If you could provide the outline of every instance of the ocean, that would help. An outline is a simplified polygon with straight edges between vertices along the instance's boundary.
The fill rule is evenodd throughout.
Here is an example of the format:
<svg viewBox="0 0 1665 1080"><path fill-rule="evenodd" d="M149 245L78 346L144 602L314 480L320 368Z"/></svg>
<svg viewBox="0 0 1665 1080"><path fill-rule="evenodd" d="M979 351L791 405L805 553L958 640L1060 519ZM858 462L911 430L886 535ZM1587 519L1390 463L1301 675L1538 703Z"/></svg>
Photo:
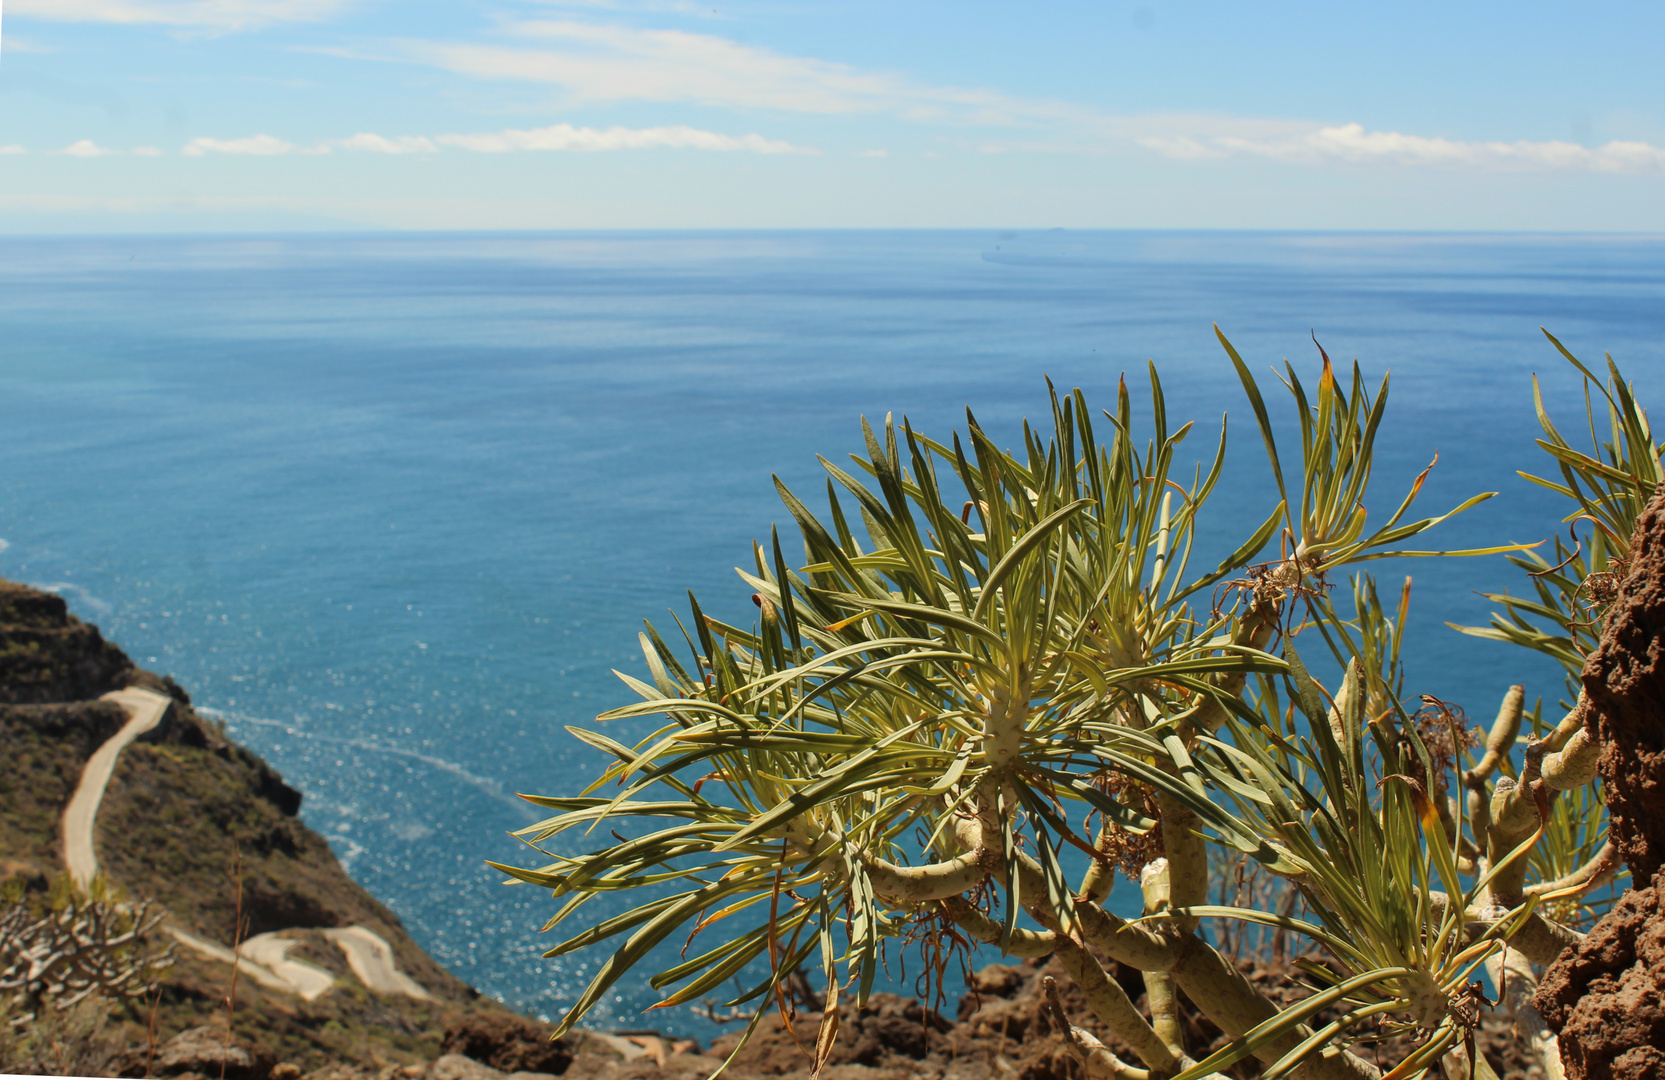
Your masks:
<svg viewBox="0 0 1665 1080"><path fill-rule="evenodd" d="M749 589L731 572L786 514L772 493L772 472L808 497L825 490L816 458L861 450L860 417L907 416L916 430L945 436L971 408L996 441L1018 445L1022 418L1047 419L1046 377L1111 408L1120 375L1142 396L1147 360L1157 362L1173 419L1198 421L1186 449L1207 455L1227 412L1230 464L1207 518L1214 545L1261 522L1274 500L1259 436L1211 324L1219 323L1271 391L1284 357L1311 383L1319 367L1314 338L1341 364L1358 357L1372 381L1393 372L1371 506L1384 515L1437 452L1419 508L1438 513L1476 490L1503 493L1427 538L1455 548L1546 538L1563 510L1514 471L1550 469L1536 447L1530 375L1570 437L1583 423L1578 380L1538 331L1544 325L1592 366L1610 350L1645 402L1665 400L1665 238L1608 236L1102 232L888 231L61 238L0 238L0 538L0 575L56 590L144 666L171 675L306 794L302 815L435 957L482 990L532 1012L558 1017L605 956L543 960L548 895L504 885L484 860L532 862L508 832L538 818L513 793L574 793L599 762L563 729L632 699L610 670L640 671L636 634L644 617L668 629L688 587L718 616L750 621ZM1476 591L1523 590L1520 574L1493 557L1374 567L1391 588L1414 574L1408 684L1488 719L1508 683L1522 681L1553 710L1560 672L1526 653L1452 633L1445 622L1484 623L1490 606ZM657 1027L709 1036L712 1025L690 1013L639 1015L656 998L643 967L595 1011L592 1027Z"/></svg>

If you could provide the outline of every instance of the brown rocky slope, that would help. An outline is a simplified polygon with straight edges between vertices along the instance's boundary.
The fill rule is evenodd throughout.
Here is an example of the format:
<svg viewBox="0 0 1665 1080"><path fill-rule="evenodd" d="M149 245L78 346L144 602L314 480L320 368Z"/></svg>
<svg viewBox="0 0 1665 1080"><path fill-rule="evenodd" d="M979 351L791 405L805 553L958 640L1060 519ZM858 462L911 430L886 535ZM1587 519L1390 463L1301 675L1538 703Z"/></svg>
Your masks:
<svg viewBox="0 0 1665 1080"><path fill-rule="evenodd" d="M259 757L227 738L221 726L195 713L185 692L170 679L142 670L92 626L71 616L60 596L0 581L0 902L42 906L65 885L59 819L88 757L126 722L123 709L97 696L132 685L151 689L174 699L163 724L123 752L96 819L95 846L105 878L117 895L165 907L170 923L220 946L234 943L240 903L244 936L277 930L300 940L289 954L335 974L333 990L311 1002L241 977L231 1011L231 966L181 947L154 1004L132 1002L105 1022L99 1037L133 1053L113 1062L110 1071L142 1072L146 1058L161 1072L162 1051L175 1036L208 1025L224 1035L227 1019L256 1064L287 1065L281 1072L299 1074L326 1067L362 1069L427 1064L440 1055L446 1031L475 1023L528 1024L450 975L409 938L397 917L345 874L325 841L296 817L302 797ZM396 964L432 994L431 1002L367 991L319 928L364 925L390 943Z"/></svg>

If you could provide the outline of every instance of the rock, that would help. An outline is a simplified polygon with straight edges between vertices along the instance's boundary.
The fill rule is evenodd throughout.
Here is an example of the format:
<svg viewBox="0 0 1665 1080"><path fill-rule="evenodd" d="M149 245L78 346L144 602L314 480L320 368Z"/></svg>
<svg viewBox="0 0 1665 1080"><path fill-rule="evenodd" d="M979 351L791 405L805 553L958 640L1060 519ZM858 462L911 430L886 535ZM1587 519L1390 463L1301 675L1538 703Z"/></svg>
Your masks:
<svg viewBox="0 0 1665 1080"><path fill-rule="evenodd" d="M503 1080L506 1074L461 1054L448 1053L437 1059L429 1069L427 1075L430 1080Z"/></svg>
<svg viewBox="0 0 1665 1080"><path fill-rule="evenodd" d="M550 1039L552 1028L524 1018L504 1013L469 1013L447 1025L441 1047L442 1054L463 1055L503 1073L523 1072L560 1075L566 1071L574 1056L574 1048L566 1040L554 1041Z"/></svg>
<svg viewBox="0 0 1665 1080"><path fill-rule="evenodd" d="M932 1010L925 1008L915 999L905 999L893 994L873 994L866 1005L847 1021L853 1037L849 1060L866 1065L875 1065L890 1056L903 1056L915 1059L923 1059L953 1025ZM840 1056L835 1048L833 1061L839 1063Z"/></svg>
<svg viewBox="0 0 1665 1080"><path fill-rule="evenodd" d="M302 1074L302 1070L292 1062L281 1062L273 1067L269 1075L269 1080L299 1080Z"/></svg>
<svg viewBox="0 0 1665 1080"><path fill-rule="evenodd" d="M1580 677L1590 706L1585 719L1586 733L1595 736L1602 748L1600 768L1611 821L1611 835L1635 882L1650 882L1665 863L1665 491L1657 492L1637 520L1626 574L1606 621L1598 648L1588 657Z"/></svg>
<svg viewBox="0 0 1665 1080"><path fill-rule="evenodd" d="M204 1026L186 1030L167 1042L159 1049L154 1062L154 1070L161 1075L192 1073L213 1077L225 1076L227 1080L268 1080L273 1071L273 1062L262 1050L234 1038L227 1043L225 1030Z"/></svg>
<svg viewBox="0 0 1665 1080"><path fill-rule="evenodd" d="M1650 888L1628 890L1581 944L1569 950L1546 972L1533 1003L1557 1034L1567 1080L1665 1080L1665 993L1665 873L1656 875Z"/></svg>
<svg viewBox="0 0 1665 1080"><path fill-rule="evenodd" d="M1577 947L1567 949L1546 972L1533 1002L1557 1036L1567 1080L1665 1080L1665 939L1665 747L1665 491L1657 491L1636 522L1626 574L1604 624L1600 641L1580 673L1586 702L1585 731L1601 745L1600 771L1610 816L1610 836L1630 870L1633 886Z"/></svg>
<svg viewBox="0 0 1665 1080"><path fill-rule="evenodd" d="M946 1044L945 1033L954 1029L952 1024L914 999L905 999L891 993L873 993L866 1006L858 1010L846 1006L842 1013L838 1037L829 1060L831 1066L857 1065L872 1068L893 1065L904 1070ZM762 1017L752 1040L736 1059L730 1073L736 1076L788 1074L804 1069L810 1062L802 1047L813 1047L822 1017L814 1013L799 1014L793 1022L796 1040L774 1012ZM712 1043L711 1056L720 1060L732 1053L738 1037L737 1033L719 1037ZM829 1069L824 1077L839 1075Z"/></svg>
<svg viewBox="0 0 1665 1080"><path fill-rule="evenodd" d="M376 1074L371 1071L351 1065L339 1063L332 1063L305 1075L305 1080L373 1080Z"/></svg>
<svg viewBox="0 0 1665 1080"><path fill-rule="evenodd" d="M0 651L0 702L11 704L61 703L89 700L127 685L134 666L121 650L102 638L97 628L70 615L63 597L7 581L0 581L0 636L5 642Z"/></svg>
<svg viewBox="0 0 1665 1080"><path fill-rule="evenodd" d="M988 964L966 980L966 988L971 991L972 997L1010 997L1024 988L1024 968L1003 964ZM962 999L960 1012L967 1012L966 1003Z"/></svg>

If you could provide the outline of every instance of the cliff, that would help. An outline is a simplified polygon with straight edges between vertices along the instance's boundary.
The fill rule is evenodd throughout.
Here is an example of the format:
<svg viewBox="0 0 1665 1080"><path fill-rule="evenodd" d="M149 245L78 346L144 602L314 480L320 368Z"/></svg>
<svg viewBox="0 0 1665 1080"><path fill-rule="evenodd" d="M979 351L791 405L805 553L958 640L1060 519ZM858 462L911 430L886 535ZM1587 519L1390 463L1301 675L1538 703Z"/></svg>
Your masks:
<svg viewBox="0 0 1665 1080"><path fill-rule="evenodd" d="M396 916L346 875L324 839L296 817L303 798L257 755L227 738L221 725L196 713L186 692L171 679L142 670L93 626L73 617L59 596L0 580L0 898L41 906L66 877L61 818L89 757L128 721L124 708L99 696L129 687L148 689L172 699L161 724L122 751L95 818L94 849L107 885L130 902L150 901L166 910L165 942L175 929L223 952L260 934L277 935L280 956L328 973L333 983L311 1000L280 985L266 985L241 969L230 1017L233 1032L254 1060L282 1066L280 1074L422 1066L441 1056L447 1035L479 1029L541 1038L547 1027L523 1020L450 975L412 940ZM144 1060L183 1033L205 1026L225 1030L233 965L181 940L154 1006L135 1002L107 1022L102 1037L130 1051L112 1069L142 1074ZM356 926L388 943L392 965L423 993L371 991L354 971L348 951L328 934ZM546 1045L524 1062L550 1072L565 1053Z"/></svg>

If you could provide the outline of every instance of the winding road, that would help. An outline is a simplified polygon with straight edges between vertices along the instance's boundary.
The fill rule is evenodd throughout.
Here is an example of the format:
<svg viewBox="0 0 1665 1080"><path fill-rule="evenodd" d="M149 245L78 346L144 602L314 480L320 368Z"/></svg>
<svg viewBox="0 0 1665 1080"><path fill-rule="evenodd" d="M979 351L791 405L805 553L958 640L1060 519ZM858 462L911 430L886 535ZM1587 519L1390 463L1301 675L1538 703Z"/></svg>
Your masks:
<svg viewBox="0 0 1665 1080"><path fill-rule="evenodd" d="M143 688L133 687L103 695L99 700L116 702L126 710L130 720L90 756L61 818L64 860L72 880L85 890L99 874L94 839L97 812L122 751L136 739L159 726L173 699ZM310 1002L332 990L336 978L330 971L286 955L298 942L274 932L257 935L241 943L236 952L169 923L164 928L181 944L205 956L231 965L265 987L294 993ZM369 928L357 925L319 931L340 949L352 971L368 989L382 993L399 993L421 1000L432 1000L431 993L397 967L389 942Z"/></svg>
<svg viewBox="0 0 1665 1080"><path fill-rule="evenodd" d="M398 969L393 958L391 947L385 939L364 927L356 925L338 929L326 929L321 932L342 950L352 970L368 988L386 993L402 993L421 1000L431 1000L432 996L419 984Z"/></svg>
<svg viewBox="0 0 1665 1080"><path fill-rule="evenodd" d="M88 759L77 787L67 805L62 818L65 863L73 881L85 890L99 872L92 836L96 815L120 753L132 742L158 725L172 702L170 698L145 689L131 687L103 695L99 700L116 702L128 712L130 720Z"/></svg>

